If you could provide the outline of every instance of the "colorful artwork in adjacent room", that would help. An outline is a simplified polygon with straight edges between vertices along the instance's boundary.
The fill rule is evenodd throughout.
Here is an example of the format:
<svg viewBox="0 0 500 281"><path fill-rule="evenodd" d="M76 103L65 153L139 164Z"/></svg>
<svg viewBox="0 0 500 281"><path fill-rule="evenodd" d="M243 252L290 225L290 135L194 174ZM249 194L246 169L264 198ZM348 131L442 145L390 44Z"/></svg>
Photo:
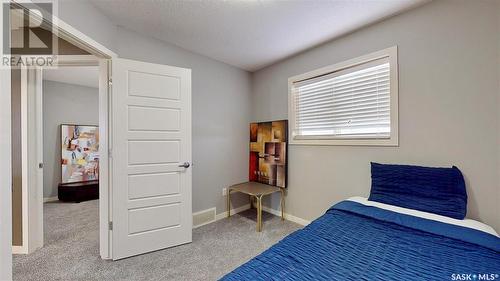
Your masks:
<svg viewBox="0 0 500 281"><path fill-rule="evenodd" d="M250 151L249 174L249 180L262 183L285 188L287 185L287 150L288 124L287 120L276 121L255 123L250 123Z"/></svg>
<svg viewBox="0 0 500 281"><path fill-rule="evenodd" d="M62 183L91 181L99 179L99 131L98 126L78 125L73 125L61 124L61 143L62 148L61 161Z"/></svg>

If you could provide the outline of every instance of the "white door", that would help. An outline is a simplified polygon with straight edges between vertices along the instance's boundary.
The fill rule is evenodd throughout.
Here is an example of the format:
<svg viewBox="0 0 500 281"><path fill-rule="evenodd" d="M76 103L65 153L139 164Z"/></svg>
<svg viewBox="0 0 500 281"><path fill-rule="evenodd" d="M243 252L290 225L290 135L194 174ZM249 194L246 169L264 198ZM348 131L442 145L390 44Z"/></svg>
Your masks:
<svg viewBox="0 0 500 281"><path fill-rule="evenodd" d="M181 68L122 59L112 59L112 116L111 120L112 140L112 256L114 260L191 242L192 238L192 226L191 169L189 165L191 161L191 70Z"/></svg>

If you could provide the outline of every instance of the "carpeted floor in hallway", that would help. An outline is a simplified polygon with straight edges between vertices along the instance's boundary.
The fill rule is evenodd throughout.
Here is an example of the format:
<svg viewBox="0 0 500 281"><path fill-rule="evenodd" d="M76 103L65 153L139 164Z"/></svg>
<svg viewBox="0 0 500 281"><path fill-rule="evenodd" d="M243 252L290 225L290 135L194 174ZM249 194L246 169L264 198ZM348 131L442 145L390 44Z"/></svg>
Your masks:
<svg viewBox="0 0 500 281"><path fill-rule="evenodd" d="M255 232L255 210L250 210L193 230L193 243L167 249L116 261L103 260L99 257L98 238L98 200L79 203L63 203L57 202L44 204L45 247L29 255L14 255L13 265L14 280L65 280L212 280L216 280L301 227L297 224L287 221L281 222L280 218L263 212L264 228L262 233Z"/></svg>

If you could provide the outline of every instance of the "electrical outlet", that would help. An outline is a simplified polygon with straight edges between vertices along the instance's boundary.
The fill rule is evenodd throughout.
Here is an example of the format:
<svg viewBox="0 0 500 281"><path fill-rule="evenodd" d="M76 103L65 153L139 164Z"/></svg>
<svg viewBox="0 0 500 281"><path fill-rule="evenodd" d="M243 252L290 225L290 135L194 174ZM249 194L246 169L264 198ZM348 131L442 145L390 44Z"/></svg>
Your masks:
<svg viewBox="0 0 500 281"><path fill-rule="evenodd" d="M222 191L222 196L226 196L227 194L227 188L223 188Z"/></svg>

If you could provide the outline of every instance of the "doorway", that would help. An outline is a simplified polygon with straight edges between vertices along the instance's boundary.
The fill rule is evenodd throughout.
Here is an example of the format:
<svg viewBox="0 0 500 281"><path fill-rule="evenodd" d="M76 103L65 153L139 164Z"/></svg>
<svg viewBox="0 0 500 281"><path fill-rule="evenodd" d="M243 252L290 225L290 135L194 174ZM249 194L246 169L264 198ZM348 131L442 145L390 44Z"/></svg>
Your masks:
<svg viewBox="0 0 500 281"><path fill-rule="evenodd" d="M42 89L35 98L27 97L27 108L35 107L33 119L42 119L28 132L36 134L36 145L43 163L42 167L35 167L35 173L41 171L40 175L35 177L36 185L42 187L43 205L43 241L42 248L33 250L27 255L14 255L13 259L14 279L29 279L34 276L26 276L27 270L23 269L22 264L28 264L32 259L47 260L42 257L52 257L69 264L82 258L93 259L99 256L99 203L98 199L99 121L99 66L65 66L52 69L40 69ZM41 106L37 107L37 100L41 100ZM51 262L45 261L45 265L49 266ZM81 188L73 190L67 188Z"/></svg>
<svg viewBox="0 0 500 281"><path fill-rule="evenodd" d="M36 130L42 132L43 179L40 183L43 187L43 219L44 247L56 244L61 248L63 243L73 243L64 239L78 237L77 243L90 243L84 247L90 249L99 249L99 211L98 207L99 183L99 70L97 66L68 66L55 69L42 69L42 128Z"/></svg>
<svg viewBox="0 0 500 281"><path fill-rule="evenodd" d="M44 245L44 203L56 200L59 196L60 183L88 182L92 184L94 195L88 196L90 189L83 190L83 198L73 198L63 195L62 199L76 202L100 196L98 215L100 233L96 241L99 245L99 253L103 259L109 258L109 201L108 130L108 94L109 90L108 77L108 61L91 55L61 55L56 68L25 67L21 69L21 83L22 142L22 196L22 244L20 254L29 254ZM70 146L68 151L63 151L63 135L68 135L70 129L77 132L90 128L79 125L91 125L99 143L83 148L83 144Z"/></svg>

